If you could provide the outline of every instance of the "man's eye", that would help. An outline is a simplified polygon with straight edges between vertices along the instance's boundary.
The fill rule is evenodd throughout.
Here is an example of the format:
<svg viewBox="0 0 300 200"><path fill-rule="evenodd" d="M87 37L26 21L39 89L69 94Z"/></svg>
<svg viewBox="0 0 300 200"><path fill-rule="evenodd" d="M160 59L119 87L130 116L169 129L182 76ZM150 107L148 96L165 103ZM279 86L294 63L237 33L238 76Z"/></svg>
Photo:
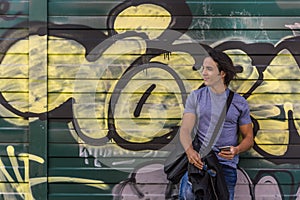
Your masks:
<svg viewBox="0 0 300 200"><path fill-rule="evenodd" d="M205 70L209 71L213 71L213 67L209 66L202 66L200 69L201 72Z"/></svg>
<svg viewBox="0 0 300 200"><path fill-rule="evenodd" d="M214 70L213 69L213 67L208 66L206 67L203 68L210 71Z"/></svg>

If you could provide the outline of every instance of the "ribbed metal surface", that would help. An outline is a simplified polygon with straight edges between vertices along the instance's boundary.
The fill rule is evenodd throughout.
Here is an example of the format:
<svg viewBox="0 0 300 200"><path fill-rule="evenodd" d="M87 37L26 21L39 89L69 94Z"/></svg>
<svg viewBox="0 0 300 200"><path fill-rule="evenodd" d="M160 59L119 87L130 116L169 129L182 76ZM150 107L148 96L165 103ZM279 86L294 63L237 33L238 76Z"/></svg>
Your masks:
<svg viewBox="0 0 300 200"><path fill-rule="evenodd" d="M58 0L34 0L30 1L4 0L0 2L0 104L0 199L73 199L165 199L168 192L174 195L179 191L175 188L169 191L166 178L162 170L164 160L176 143L173 139L180 125L186 96L193 90L201 86L202 79L198 69L205 52L200 43L225 51L239 67L238 78L229 86L249 101L255 136L255 147L241 155L235 199L294 199L299 196L299 153L300 148L299 125L300 116L299 63L299 43L300 3L296 1L277 1L273 0L259 1L193 1L144 1Z"/></svg>

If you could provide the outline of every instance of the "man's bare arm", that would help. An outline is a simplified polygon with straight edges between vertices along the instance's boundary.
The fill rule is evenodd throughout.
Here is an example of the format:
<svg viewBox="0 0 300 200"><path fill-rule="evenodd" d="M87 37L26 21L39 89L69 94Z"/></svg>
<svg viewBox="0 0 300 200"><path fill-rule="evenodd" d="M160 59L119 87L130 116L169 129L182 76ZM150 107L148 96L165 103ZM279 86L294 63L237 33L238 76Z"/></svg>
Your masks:
<svg viewBox="0 0 300 200"><path fill-rule="evenodd" d="M200 156L198 152L194 150L192 143L192 139L191 135L196 119L196 115L192 113L185 113L183 116L180 131L180 139L182 146L183 146L188 158L189 162L192 164L193 164L200 169L204 168L203 167L203 164L201 160Z"/></svg>

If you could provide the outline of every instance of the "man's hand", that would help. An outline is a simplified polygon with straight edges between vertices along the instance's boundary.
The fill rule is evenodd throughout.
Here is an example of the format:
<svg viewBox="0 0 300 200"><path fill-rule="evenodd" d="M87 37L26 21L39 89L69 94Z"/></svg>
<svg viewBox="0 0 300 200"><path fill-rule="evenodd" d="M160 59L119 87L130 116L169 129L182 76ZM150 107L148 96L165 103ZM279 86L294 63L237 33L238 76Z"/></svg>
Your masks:
<svg viewBox="0 0 300 200"><path fill-rule="evenodd" d="M228 149L224 149L219 152L218 155L223 158L230 160L234 158L233 157L239 153L239 151L238 147L230 146L230 148Z"/></svg>
<svg viewBox="0 0 300 200"><path fill-rule="evenodd" d="M201 160L199 153L196 151L191 147L186 150L187 157L189 162L201 170L202 170L203 166L203 162Z"/></svg>

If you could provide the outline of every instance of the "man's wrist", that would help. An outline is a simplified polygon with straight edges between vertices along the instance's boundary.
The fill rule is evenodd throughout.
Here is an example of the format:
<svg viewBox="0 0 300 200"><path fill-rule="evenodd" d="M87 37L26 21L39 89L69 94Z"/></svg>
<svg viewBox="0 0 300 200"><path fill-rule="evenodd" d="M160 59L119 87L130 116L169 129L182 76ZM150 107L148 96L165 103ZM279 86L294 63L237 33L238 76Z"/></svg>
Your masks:
<svg viewBox="0 0 300 200"><path fill-rule="evenodd" d="M236 146L235 149L236 150L235 153L237 155L241 153L240 148L239 146Z"/></svg>
<svg viewBox="0 0 300 200"><path fill-rule="evenodd" d="M194 151L194 149L192 145L190 145L187 149L186 147L185 153L188 154Z"/></svg>

